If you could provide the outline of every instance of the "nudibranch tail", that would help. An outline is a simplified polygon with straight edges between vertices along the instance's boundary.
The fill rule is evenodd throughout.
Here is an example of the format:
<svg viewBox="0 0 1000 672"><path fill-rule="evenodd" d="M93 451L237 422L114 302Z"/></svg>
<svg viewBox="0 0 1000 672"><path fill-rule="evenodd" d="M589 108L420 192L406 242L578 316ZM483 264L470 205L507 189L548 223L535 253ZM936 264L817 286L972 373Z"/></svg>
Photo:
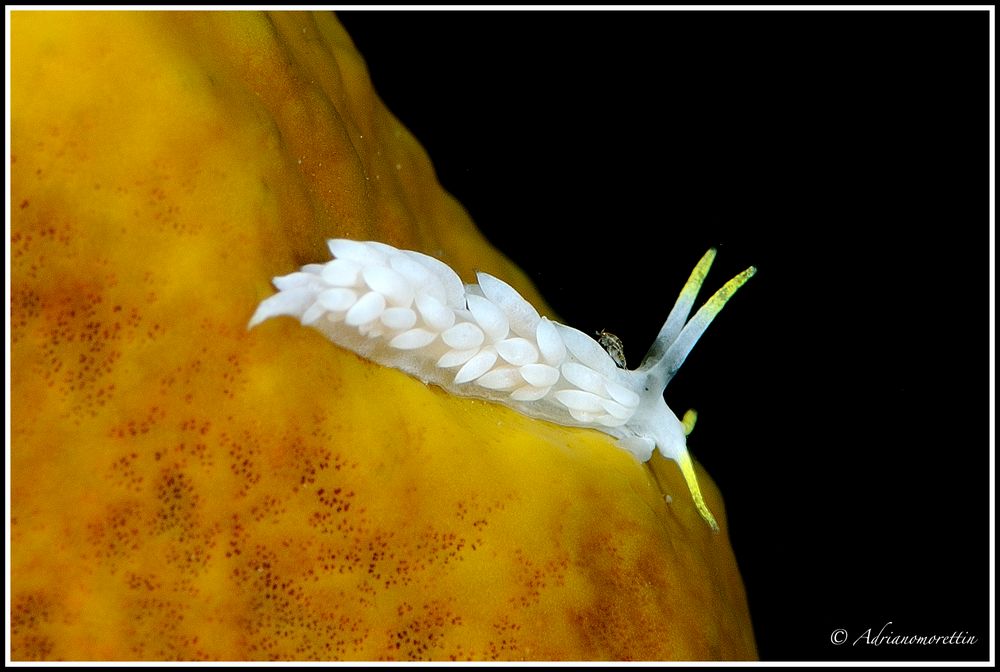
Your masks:
<svg viewBox="0 0 1000 672"><path fill-rule="evenodd" d="M597 429L618 439L618 445L645 462L655 449L678 462L699 512L714 529L719 529L701 496L684 438L694 423L690 414L681 423L663 401L663 389L705 329L733 293L754 273L752 267L726 284L687 322L688 316L715 255L714 248L704 255L691 275L645 361L635 372L622 369L598 342L583 332L541 316L516 290L498 278L479 272L477 284L465 284L451 268L433 257L380 243L339 239L327 241L334 259L324 264L308 264L296 272L272 280L279 292L261 302L247 328L277 316L290 316L324 334L329 340L378 364L396 368L457 395L476 397L503 404L531 417L565 425Z"/></svg>

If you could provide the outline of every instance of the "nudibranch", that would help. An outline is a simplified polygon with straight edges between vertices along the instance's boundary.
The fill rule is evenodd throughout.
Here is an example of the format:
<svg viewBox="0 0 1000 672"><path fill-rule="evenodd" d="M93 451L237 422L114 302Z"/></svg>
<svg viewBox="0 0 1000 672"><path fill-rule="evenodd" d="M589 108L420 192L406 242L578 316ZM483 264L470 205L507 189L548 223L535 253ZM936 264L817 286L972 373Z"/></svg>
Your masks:
<svg viewBox="0 0 1000 672"><path fill-rule="evenodd" d="M568 426L592 428L617 438L617 445L645 463L655 449L679 465L699 513L717 531L719 526L703 500L686 443L693 415L681 422L664 401L663 392L701 335L731 296L756 272L752 266L726 283L688 320L694 301L717 252L711 248L698 262L643 362L636 370L621 369L599 342L582 332L545 317L504 281L480 271L477 284L464 284L456 272L435 257L378 242L337 239L327 241L334 259L324 264L307 264L299 271L272 279L278 292L261 302L247 328L277 316L291 316L318 330L336 344L378 364L395 368L456 395L481 398L508 406L528 416Z"/></svg>

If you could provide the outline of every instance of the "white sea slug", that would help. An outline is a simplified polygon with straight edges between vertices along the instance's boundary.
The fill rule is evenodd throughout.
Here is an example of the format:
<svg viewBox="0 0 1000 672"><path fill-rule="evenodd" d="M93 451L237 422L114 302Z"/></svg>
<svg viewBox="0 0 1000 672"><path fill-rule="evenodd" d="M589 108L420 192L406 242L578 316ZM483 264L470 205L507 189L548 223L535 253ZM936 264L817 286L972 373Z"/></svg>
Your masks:
<svg viewBox="0 0 1000 672"><path fill-rule="evenodd" d="M291 316L320 331L333 342L379 364L396 368L457 395L476 397L506 405L530 417L570 426L593 428L616 438L618 446L647 462L654 449L678 463L700 514L717 531L718 525L703 500L685 441L694 419L679 420L664 401L663 391L704 331L733 293L756 272L752 266L728 282L688 321L688 316L716 253L711 248L697 264L642 364L636 370L621 369L597 341L584 333L542 316L504 280L478 272L479 285L465 284L445 263L422 253L398 249L383 243L336 239L327 242L334 259L324 264L308 264L299 271L272 280L279 292L263 301L249 322L249 329L274 316Z"/></svg>

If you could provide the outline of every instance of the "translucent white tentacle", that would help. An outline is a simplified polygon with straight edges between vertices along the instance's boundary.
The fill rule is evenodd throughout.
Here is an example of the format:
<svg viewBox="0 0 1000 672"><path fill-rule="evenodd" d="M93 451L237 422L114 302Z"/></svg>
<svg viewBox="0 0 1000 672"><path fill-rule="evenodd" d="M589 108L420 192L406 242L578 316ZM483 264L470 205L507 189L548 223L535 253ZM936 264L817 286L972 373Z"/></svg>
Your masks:
<svg viewBox="0 0 1000 672"><path fill-rule="evenodd" d="M639 368L646 371L658 361L681 332L688 317L703 283L717 254L715 248L710 248L700 260L694 269L681 291L665 322Z"/></svg>

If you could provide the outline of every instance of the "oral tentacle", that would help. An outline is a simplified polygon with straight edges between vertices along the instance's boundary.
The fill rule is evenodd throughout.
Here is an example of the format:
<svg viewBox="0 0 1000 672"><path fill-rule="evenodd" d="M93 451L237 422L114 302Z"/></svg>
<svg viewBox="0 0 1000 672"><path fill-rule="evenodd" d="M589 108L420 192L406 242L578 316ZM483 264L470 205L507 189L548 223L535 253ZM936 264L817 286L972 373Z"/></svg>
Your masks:
<svg viewBox="0 0 1000 672"><path fill-rule="evenodd" d="M679 466L696 508L700 515L709 525L714 532L719 532L719 526L714 516L708 507L703 497L694 467L693 460L685 448L685 450L682 455L675 458Z"/></svg>

